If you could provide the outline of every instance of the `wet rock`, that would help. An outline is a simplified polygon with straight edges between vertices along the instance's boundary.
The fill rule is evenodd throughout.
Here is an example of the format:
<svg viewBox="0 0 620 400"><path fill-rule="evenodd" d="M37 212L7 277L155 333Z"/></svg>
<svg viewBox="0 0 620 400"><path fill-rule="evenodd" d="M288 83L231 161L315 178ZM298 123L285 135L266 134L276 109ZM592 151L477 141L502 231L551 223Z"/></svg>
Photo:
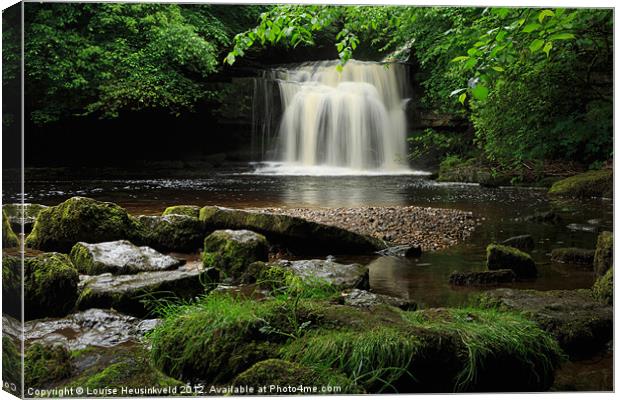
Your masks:
<svg viewBox="0 0 620 400"><path fill-rule="evenodd" d="M170 214L163 216L138 216L137 220L140 226L140 239L139 243L156 249L162 251L195 252L200 248L205 235L203 225L198 219L185 215Z"/></svg>
<svg viewBox="0 0 620 400"><path fill-rule="evenodd" d="M385 304L407 310L412 311L417 309L417 304L413 301L381 294L377 294L366 290L352 289L343 292L341 297L345 305L362 308L371 308L381 304Z"/></svg>
<svg viewBox="0 0 620 400"><path fill-rule="evenodd" d="M520 235L509 238L500 243L503 245L513 247L523 251L529 251L533 249L535 245L533 237L528 234Z"/></svg>
<svg viewBox="0 0 620 400"><path fill-rule="evenodd" d="M600 277L604 275L608 269L613 268L613 233L606 231L601 233L598 237L596 249L594 259L594 267L595 275Z"/></svg>
<svg viewBox="0 0 620 400"><path fill-rule="evenodd" d="M385 256L405 257L410 258L417 258L421 256L422 250L420 246L398 245L400 246L393 246L379 251L376 253Z"/></svg>
<svg viewBox="0 0 620 400"><path fill-rule="evenodd" d="M200 208L199 206L189 205L180 205L176 206L167 207L161 215L164 216L173 214L178 215L183 215L198 219L199 218Z"/></svg>
<svg viewBox="0 0 620 400"><path fill-rule="evenodd" d="M216 230L204 239L204 251L202 255L203 265L206 267L211 267L219 269L224 277L232 279L234 281L239 280L251 264L257 261L267 261L269 245L266 239L263 235L247 230Z"/></svg>
<svg viewBox="0 0 620 400"><path fill-rule="evenodd" d="M61 204L41 210L37 217L32 231L26 240L26 246L47 251L56 251L68 253L76 242L97 243L124 239L131 240L138 235L138 226L135 220L129 216L126 210L113 203L102 202L82 197L72 197Z"/></svg>
<svg viewBox="0 0 620 400"><path fill-rule="evenodd" d="M17 236L13 230L5 212L3 210L2 220L3 218L2 225L2 247L4 248L15 247L19 246L19 241Z"/></svg>
<svg viewBox="0 0 620 400"><path fill-rule="evenodd" d="M481 305L521 312L537 323L542 328L555 336L563 349L573 358L591 355L602 349L613 336L613 308L593 299L591 290L558 290L548 291L501 289L497 289L481 295Z"/></svg>
<svg viewBox="0 0 620 400"><path fill-rule="evenodd" d="M290 271L301 278L309 281L316 280L320 280L330 284L338 288L343 289L355 288L360 289L369 289L369 271L367 267L359 264L341 264L328 260L321 260L316 259L312 260L300 260L294 261L282 260L275 265Z"/></svg>
<svg viewBox="0 0 620 400"><path fill-rule="evenodd" d="M595 252L594 250L578 248L558 248L552 250L551 255L551 260L555 262L573 264L580 264L592 266L594 258Z"/></svg>
<svg viewBox="0 0 620 400"><path fill-rule="evenodd" d="M82 290L77 303L78 309L83 310L94 308L114 309L121 312L140 317L147 315L149 310L146 303L156 301L160 299L190 299L206 292L205 285L210 282L217 281L219 273L215 277L217 271L212 269L204 270L182 267L176 270L149 272L143 272L132 275L120 275L104 274L96 276L84 276L80 283Z"/></svg>
<svg viewBox="0 0 620 400"><path fill-rule="evenodd" d="M70 256L73 263L80 273L90 275L96 275L110 272L115 275L128 274L134 274L140 272L169 270L180 266L185 262L174 257L162 254L151 248L145 246L139 247L134 245L128 241L123 240L119 241L90 244L82 242L77 243L71 250Z"/></svg>
<svg viewBox="0 0 620 400"><path fill-rule="evenodd" d="M500 270L486 271L462 272L453 272L449 277L449 283L458 286L475 286L496 285L504 283L511 283L515 281L517 277L513 270L509 269L498 269Z"/></svg>
<svg viewBox="0 0 620 400"><path fill-rule="evenodd" d="M309 221L304 219L282 214L271 214L263 212L254 212L208 206L201 209L200 218L208 230L225 229L244 229L251 230L264 235L272 242L281 244L299 253L331 254L336 253L362 253L369 254L384 248L384 243L380 240L356 233L337 227Z"/></svg>
<svg viewBox="0 0 620 400"><path fill-rule="evenodd" d="M590 171L567 178L554 183L547 194L574 198L583 198L600 197L613 198L613 172L610 168L596 171Z"/></svg>
<svg viewBox="0 0 620 400"><path fill-rule="evenodd" d="M48 316L64 316L74 307L77 297L79 276L77 271L67 255L58 253L45 253L37 256L24 258L24 294L23 303L26 320ZM3 311L19 318L21 314L21 258L4 255L3 260Z"/></svg>
<svg viewBox="0 0 620 400"><path fill-rule="evenodd" d="M613 305L613 268L609 268L603 276L598 278L595 282L593 286L593 294L594 298L605 303L609 305Z"/></svg>
<svg viewBox="0 0 620 400"><path fill-rule="evenodd" d="M21 204L18 203L14 204L7 204L3 205L3 209L6 214L14 232L21 232L23 224L24 233L29 233L32 229L36 218L41 210L48 208L47 206L37 204L27 203ZM21 214L23 209L23 215Z"/></svg>
<svg viewBox="0 0 620 400"><path fill-rule="evenodd" d="M593 232L594 233L598 232L599 228L599 227L587 224L574 223L570 223L572 224L567 225L567 228L573 231Z"/></svg>
<svg viewBox="0 0 620 400"><path fill-rule="evenodd" d="M531 215L524 217L520 220L527 222L546 223L555 224L559 224L563 222L563 218L560 215L553 211L545 211L543 212L537 212Z"/></svg>
<svg viewBox="0 0 620 400"><path fill-rule="evenodd" d="M522 278L532 278L537 276L537 269L535 264L530 255L512 247L494 244L487 246L487 256L486 265L489 270L494 270L509 269L513 270L517 277Z"/></svg>

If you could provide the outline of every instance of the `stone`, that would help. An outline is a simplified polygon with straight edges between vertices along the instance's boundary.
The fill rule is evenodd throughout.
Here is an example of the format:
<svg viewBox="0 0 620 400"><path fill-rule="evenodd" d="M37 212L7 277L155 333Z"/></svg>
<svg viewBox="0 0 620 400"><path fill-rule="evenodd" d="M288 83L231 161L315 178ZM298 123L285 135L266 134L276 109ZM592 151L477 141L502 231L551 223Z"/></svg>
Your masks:
<svg viewBox="0 0 620 400"><path fill-rule="evenodd" d="M21 232L22 226L23 224L24 233L29 233L32 229L37 216L41 210L48 208L46 205L27 203L22 204L16 203L8 204L3 205L3 209L6 214L14 232ZM23 209L23 215L21 214Z"/></svg>
<svg viewBox="0 0 620 400"><path fill-rule="evenodd" d="M596 233L599 231L599 227L597 226L586 224L576 223L572 223L567 225L567 228L572 231L579 231Z"/></svg>
<svg viewBox="0 0 620 400"><path fill-rule="evenodd" d="M513 247L523 251L530 251L534 248L535 244L533 237L528 234L520 235L509 238L500 243L503 245Z"/></svg>
<svg viewBox="0 0 620 400"><path fill-rule="evenodd" d="M476 286L497 285L505 283L511 283L515 281L517 277L513 270L509 269L497 269L499 270L487 271L459 272L453 272L449 277L449 283L456 286Z"/></svg>
<svg viewBox="0 0 620 400"><path fill-rule="evenodd" d="M598 278L595 282L593 286L593 292L594 298L604 303L609 305L613 305L613 268L609 268L604 275Z"/></svg>
<svg viewBox="0 0 620 400"><path fill-rule="evenodd" d="M399 308L404 310L413 311L417 309L417 304L413 301L401 298L394 297L382 294L377 294L366 290L356 289L351 289L343 292L341 296L344 304L350 306L362 308L371 308L379 305L384 304Z"/></svg>
<svg viewBox="0 0 620 400"><path fill-rule="evenodd" d="M198 219L185 215L170 214L163 216L138 216L137 220L140 226L140 239L139 243L151 247L160 251L194 252L200 248L205 235L203 225Z"/></svg>
<svg viewBox="0 0 620 400"><path fill-rule="evenodd" d="M275 264L275 265L284 269L309 282L316 280L322 281L332 285L340 289L369 289L369 271L368 267L358 264L342 264L329 260L324 260L314 259L312 260L298 260L294 261L282 260Z"/></svg>
<svg viewBox="0 0 620 400"><path fill-rule="evenodd" d="M550 195L574 198L585 198L598 197L613 198L613 173L612 169L601 169L603 170L590 171L580 174L555 182L547 193Z"/></svg>
<svg viewBox="0 0 620 400"><path fill-rule="evenodd" d="M595 252L594 250L578 248L558 248L552 250L551 255L551 260L554 262L572 264L579 264L591 266L593 265L594 258Z"/></svg>
<svg viewBox="0 0 620 400"><path fill-rule="evenodd" d="M10 224L6 214L3 209L2 218L3 218L2 225L2 247L5 248L15 247L19 246L19 241L17 236L11 227L11 224Z"/></svg>
<svg viewBox="0 0 620 400"><path fill-rule="evenodd" d="M167 207L161 215L164 216L173 214L178 215L183 215L198 219L199 218L200 208L199 206L191 205L180 205L176 206Z"/></svg>
<svg viewBox="0 0 620 400"><path fill-rule="evenodd" d="M80 242L73 246L70 256L73 263L80 273L88 275L96 275L110 272L115 275L130 274L134 274L139 272L168 270L177 268L185 263L183 261L171 256L162 254L151 248L145 246L139 247L126 240L107 242L93 244Z"/></svg>
<svg viewBox="0 0 620 400"><path fill-rule="evenodd" d="M243 276L250 265L257 261L267 261L268 257L269 245L266 238L262 235L248 230L216 230L204 239L204 251L202 255L203 265L206 267L211 267L218 268L223 276L234 280L238 280Z"/></svg>
<svg viewBox="0 0 620 400"><path fill-rule="evenodd" d="M529 215L517 220L522 220L526 222L546 223L553 224L559 224L563 222L563 218L559 214L554 211L546 211L542 212L537 212L531 215Z"/></svg>
<svg viewBox="0 0 620 400"><path fill-rule="evenodd" d="M405 257L410 258L417 258L421 256L422 250L420 246L415 245L411 246L407 245L400 245L396 246L392 246L381 250L375 253L385 256Z"/></svg>
<svg viewBox="0 0 620 400"><path fill-rule="evenodd" d="M608 231L603 231L598 237L597 244L594 257L594 270L597 277L603 276L607 270L613 267L613 233Z"/></svg>
<svg viewBox="0 0 620 400"><path fill-rule="evenodd" d="M537 276L537 269L535 264L530 255L515 248L507 246L495 244L490 244L487 248L487 256L486 265L489 270L512 269L518 278L533 278Z"/></svg>

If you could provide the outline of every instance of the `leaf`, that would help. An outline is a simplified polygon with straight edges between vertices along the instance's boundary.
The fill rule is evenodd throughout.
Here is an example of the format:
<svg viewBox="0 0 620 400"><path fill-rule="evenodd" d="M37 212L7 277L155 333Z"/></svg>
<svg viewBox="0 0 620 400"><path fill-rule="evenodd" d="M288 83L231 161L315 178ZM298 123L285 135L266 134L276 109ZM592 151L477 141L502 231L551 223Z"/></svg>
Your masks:
<svg viewBox="0 0 620 400"><path fill-rule="evenodd" d="M546 9L547 10L543 10L539 13L538 18L539 22L542 24L545 18L548 17L552 17L555 15L553 11Z"/></svg>
<svg viewBox="0 0 620 400"><path fill-rule="evenodd" d="M472 89L472 93L475 98L479 100L485 100L488 96L489 91L488 88L482 85L477 85Z"/></svg>
<svg viewBox="0 0 620 400"><path fill-rule="evenodd" d="M457 62L464 61L470 59L470 57L468 56L458 56L451 60L451 62Z"/></svg>
<svg viewBox="0 0 620 400"><path fill-rule="evenodd" d="M547 56L548 57L549 57L549 53L553 46L553 42L549 41L548 41L543 48L543 52L545 52Z"/></svg>
<svg viewBox="0 0 620 400"><path fill-rule="evenodd" d="M450 93L450 95L448 96L452 97L452 96L461 92L467 89L465 88L462 88L454 90Z"/></svg>
<svg viewBox="0 0 620 400"><path fill-rule="evenodd" d="M565 33L557 33L552 35L547 39L551 41L556 40L567 40L574 39L575 37L575 35L571 33Z"/></svg>
<svg viewBox="0 0 620 400"><path fill-rule="evenodd" d="M472 69L475 65L477 62L477 60L473 58L471 58L464 64L464 68L467 70Z"/></svg>
<svg viewBox="0 0 620 400"><path fill-rule="evenodd" d="M506 70L502 67L498 66L492 66L492 69L498 72L503 72Z"/></svg>
<svg viewBox="0 0 620 400"><path fill-rule="evenodd" d="M527 24L523 29L522 32L527 33L533 32L534 31L540 28L543 25L536 23L529 23L531 24Z"/></svg>
<svg viewBox="0 0 620 400"><path fill-rule="evenodd" d="M544 44L544 40L540 39L536 39L529 44L529 48L532 53L534 53L540 49L543 45Z"/></svg>
<svg viewBox="0 0 620 400"><path fill-rule="evenodd" d="M458 98L459 102L463 105L464 105L465 99L466 101L467 93L462 93Z"/></svg>

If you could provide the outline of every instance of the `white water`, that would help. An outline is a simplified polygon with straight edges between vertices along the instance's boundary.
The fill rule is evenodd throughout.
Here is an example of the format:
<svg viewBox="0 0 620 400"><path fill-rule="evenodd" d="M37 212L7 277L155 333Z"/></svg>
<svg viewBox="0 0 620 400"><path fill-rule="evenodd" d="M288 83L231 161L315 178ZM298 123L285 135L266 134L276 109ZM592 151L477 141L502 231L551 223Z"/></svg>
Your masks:
<svg viewBox="0 0 620 400"><path fill-rule="evenodd" d="M278 83L283 112L277 136L277 160L258 168L254 173L296 175L333 175L424 174L420 171L411 171L407 165L406 122L404 109L406 76L404 66L397 64L382 64L350 60L341 72L336 69L337 63L333 61L303 64L291 69L274 71L272 76Z"/></svg>

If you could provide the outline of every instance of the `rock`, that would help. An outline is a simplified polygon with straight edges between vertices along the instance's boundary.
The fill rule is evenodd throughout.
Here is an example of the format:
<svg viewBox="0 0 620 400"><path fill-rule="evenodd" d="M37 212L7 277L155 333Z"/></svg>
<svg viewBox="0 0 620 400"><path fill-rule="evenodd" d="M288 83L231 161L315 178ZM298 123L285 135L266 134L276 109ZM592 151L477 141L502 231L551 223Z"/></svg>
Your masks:
<svg viewBox="0 0 620 400"><path fill-rule="evenodd" d="M574 231L592 232L594 233L598 232L599 228L599 227L587 224L573 223L572 223L568 225L567 226L568 229Z"/></svg>
<svg viewBox="0 0 620 400"><path fill-rule="evenodd" d="M613 305L613 268L611 268L601 277L597 278L593 286L593 294L594 298L604 303L609 305Z"/></svg>
<svg viewBox="0 0 620 400"><path fill-rule="evenodd" d="M21 386L22 376L21 372L22 368L21 343L17 339L13 339L4 334L2 337L2 377L4 390L19 397L22 389L17 386ZM4 330L5 325L3 325L3 334Z"/></svg>
<svg viewBox="0 0 620 400"><path fill-rule="evenodd" d="M73 309L77 298L79 275L68 256L60 253L45 253L37 256L24 258L24 311L26 320L48 316L63 316ZM3 256L3 311L17 318L21 316L21 262L20 258L11 256Z"/></svg>
<svg viewBox="0 0 620 400"><path fill-rule="evenodd" d="M487 271L463 272L453 272L449 277L449 283L458 286L475 286L496 285L504 283L511 283L515 281L517 276L512 269L497 269L499 270Z"/></svg>
<svg viewBox="0 0 620 400"><path fill-rule="evenodd" d="M16 247L20 246L19 245L19 241L17 236L12 229L6 214L3 209L2 233L2 248Z"/></svg>
<svg viewBox="0 0 620 400"><path fill-rule="evenodd" d="M528 234L520 235L509 238L500 243L503 245L512 247L524 251L530 251L534 248L535 244L533 237Z"/></svg>
<svg viewBox="0 0 620 400"><path fill-rule="evenodd" d="M578 248L558 248L552 250L551 255L551 260L555 262L573 264L580 264L592 266L594 258L595 252L594 250Z"/></svg>
<svg viewBox="0 0 620 400"><path fill-rule="evenodd" d="M164 216L173 214L178 215L183 215L198 219L200 212L200 207L192 205L181 205L175 206L167 207L161 215Z"/></svg>
<svg viewBox="0 0 620 400"><path fill-rule="evenodd" d="M89 198L79 197L72 197L61 204L41 210L36 220L32 231L26 240L26 246L47 251L53 250L68 253L76 242L96 243L123 239L132 240L138 235L138 226L135 220L122 208L115 204L97 201Z"/></svg>
<svg viewBox="0 0 620 400"><path fill-rule="evenodd" d="M13 204L7 204L3 205L3 209L7 216L14 232L21 232L23 224L24 233L29 233L32 229L37 216L41 210L48 208L49 207L38 204L26 203L22 204L17 203ZM22 209L23 211L23 217L22 214Z"/></svg>
<svg viewBox="0 0 620 400"><path fill-rule="evenodd" d="M83 310L91 308L99 308L114 309L121 312L140 317L147 315L149 310L145 302L171 298L187 300L205 293L205 284L217 280L213 269L206 270L190 269L182 267L176 270L168 271L144 272L132 275L120 275L104 274L96 276L84 276L81 283L82 291L77 302L78 309Z"/></svg>
<svg viewBox="0 0 620 400"><path fill-rule="evenodd" d="M161 251L195 252L201 247L205 234L203 225L198 219L185 215L169 214L165 216L138 216L137 219L140 225L140 243Z"/></svg>
<svg viewBox="0 0 620 400"><path fill-rule="evenodd" d="M518 278L533 278L537 276L537 269L535 264L530 255L512 247L495 244L490 244L487 248L487 256L486 265L489 270L512 269Z"/></svg>
<svg viewBox="0 0 620 400"><path fill-rule="evenodd" d="M345 305L363 308L371 308L381 304L385 304L406 310L413 311L417 309L417 304L413 301L381 294L372 293L366 290L352 289L353 290L348 290L342 293L342 299Z"/></svg>
<svg viewBox="0 0 620 400"><path fill-rule="evenodd" d="M369 272L368 267L357 264L341 264L328 260L322 260L314 259L312 260L298 260L294 261L282 260L278 262L275 266L282 268L286 271L290 271L297 276L310 283L317 280L327 283L339 289L369 289Z"/></svg>
<svg viewBox="0 0 620 400"><path fill-rule="evenodd" d="M613 233L608 231L603 231L598 237L596 249L594 259L594 270L597 277L603 276L607 270L613 267Z"/></svg>
<svg viewBox="0 0 620 400"><path fill-rule="evenodd" d="M248 230L216 230L204 239L204 251L202 255L203 265L206 267L213 267L219 269L223 276L235 280L239 280L246 271L249 265L257 261L267 261L269 245L264 236Z"/></svg>
<svg viewBox="0 0 620 400"><path fill-rule="evenodd" d="M421 247L416 245L412 246L404 245L400 245L398 246L394 246L386 248L375 253L385 256L391 256L412 258L416 258L421 257L422 251Z"/></svg>
<svg viewBox="0 0 620 400"><path fill-rule="evenodd" d="M25 381L24 383L26 388L39 389L45 385L68 378L71 374L72 369L70 355L66 348L60 345L48 346L40 343L36 343L27 347L24 356L24 373Z"/></svg>
<svg viewBox="0 0 620 400"><path fill-rule="evenodd" d="M481 295L481 304L506 310L521 312L534 321L543 329L554 335L562 347L571 358L592 355L602 349L613 336L613 308L594 300L590 290L559 290L547 291L504 289L497 289Z"/></svg>
<svg viewBox="0 0 620 400"><path fill-rule="evenodd" d="M96 275L110 272L115 275L128 274L134 274L140 272L169 270L180 266L185 262L170 256L162 254L146 246L140 247L133 245L130 241L120 240L122 241L106 242L95 244L91 244L80 242L73 246L70 256L73 263L80 273L88 275Z"/></svg>
<svg viewBox="0 0 620 400"><path fill-rule="evenodd" d="M200 209L200 220L204 223L207 230L226 229L248 229L264 235L272 242L281 244L294 250L298 253L309 254L359 253L370 254L386 247L382 241L333 226L326 225L287 215L253 212L209 206Z"/></svg>
<svg viewBox="0 0 620 400"><path fill-rule="evenodd" d="M553 211L545 211L543 212L537 212L531 215L522 218L523 221L527 222L546 223L555 224L559 224L563 222L563 218L560 215Z"/></svg>
<svg viewBox="0 0 620 400"><path fill-rule="evenodd" d="M554 195L575 198L583 198L600 197L613 198L613 171L610 169L602 169L604 170L590 171L580 174L558 181L552 185L548 192L549 195Z"/></svg>

